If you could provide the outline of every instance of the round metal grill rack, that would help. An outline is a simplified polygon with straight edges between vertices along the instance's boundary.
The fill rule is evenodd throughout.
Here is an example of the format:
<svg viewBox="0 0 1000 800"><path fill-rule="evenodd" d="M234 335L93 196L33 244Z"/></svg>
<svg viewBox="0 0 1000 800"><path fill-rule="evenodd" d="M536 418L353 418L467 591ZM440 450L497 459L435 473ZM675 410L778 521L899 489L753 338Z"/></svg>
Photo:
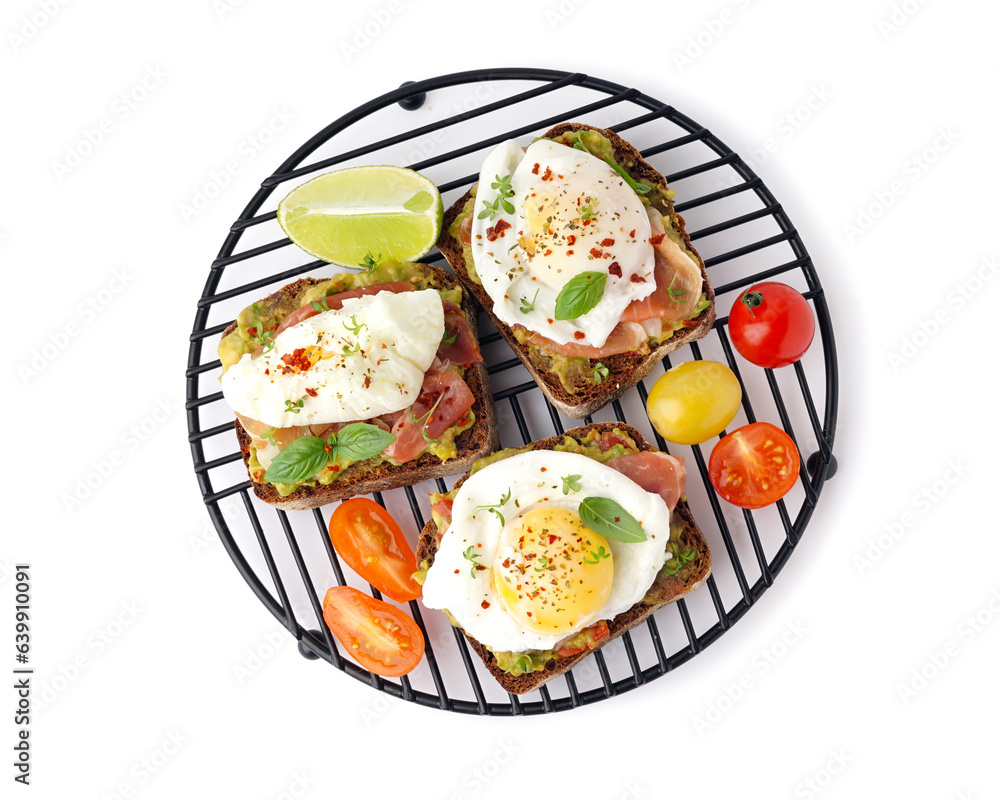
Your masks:
<svg viewBox="0 0 1000 800"><path fill-rule="evenodd" d="M803 243L780 204L747 164L705 127L645 93L579 73L530 69L502 69L458 73L409 84L364 104L321 130L268 176L234 224L211 268L195 316L188 358L186 408L195 473L213 524L235 565L264 606L297 639L304 657L323 660L378 690L422 705L465 713L523 715L570 709L626 692L674 670L727 632L768 589L799 541L815 509L825 480L837 468L832 452L837 413L838 375L833 329L821 284ZM440 612L426 613L415 600L406 607L426 635L426 657L411 674L395 681L370 674L345 656L322 620L321 598L329 586L347 584L381 595L341 566L326 531L331 507L286 513L259 502L252 493L233 430L232 414L218 390L220 363L213 355L218 338L240 309L302 274L330 275L331 267L292 247L276 222L276 203L288 190L316 172L359 164L403 164L435 180L448 206L478 178L478 166L490 148L511 137L524 142L563 121L581 121L620 132L667 178L695 246L703 256L717 294L718 319L710 335L665 359L663 369L686 360L709 358L727 363L740 379L745 395L733 427L758 420L773 421L791 434L804 458L800 479L790 494L771 507L751 512L728 506L710 489L706 457L713 443L691 447L668 446L650 427L644 410L647 388L661 373L659 368L634 390L585 421L619 420L634 425L661 448L687 458L689 504L713 551L713 573L703 588L667 607L547 686L521 698L502 691ZM726 312L740 292L754 282L775 277L800 289L814 309L820 335L802 361L778 371L760 369L735 356L728 337ZM484 315L480 317L481 343L496 401L502 446L517 446L578 425L553 409ZM374 495L399 520L411 543L429 515L428 491L447 491L458 476ZM423 260L447 266L436 249ZM823 397L821 413L813 397Z"/></svg>

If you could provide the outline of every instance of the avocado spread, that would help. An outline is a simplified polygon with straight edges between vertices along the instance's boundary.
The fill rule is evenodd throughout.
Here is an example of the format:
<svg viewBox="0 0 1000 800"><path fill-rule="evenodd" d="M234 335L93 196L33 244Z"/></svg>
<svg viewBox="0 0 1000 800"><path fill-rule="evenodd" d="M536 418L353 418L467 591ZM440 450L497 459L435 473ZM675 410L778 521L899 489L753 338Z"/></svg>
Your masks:
<svg viewBox="0 0 1000 800"><path fill-rule="evenodd" d="M223 374L246 354L254 352L260 346L262 332L275 329L290 313L315 301L320 303L325 297L361 287L404 281L411 282L416 290L435 288L443 299L462 307L462 288L443 288L435 273L414 263L385 260L370 270L357 273L345 272L309 287L296 296L278 295L260 300L243 309L236 318L237 327L219 342L218 351ZM295 483L272 483L281 497L288 496L302 486L328 485L339 479L352 465L359 464L369 468L391 461L380 454L360 463L337 457L314 478ZM476 418L470 408L469 413L428 444L425 451L443 460L457 456L456 437L475 424ZM248 470L253 481L263 483L264 469L258 460L256 448L251 444L249 448ZM464 378L464 369L453 365L454 369Z"/></svg>

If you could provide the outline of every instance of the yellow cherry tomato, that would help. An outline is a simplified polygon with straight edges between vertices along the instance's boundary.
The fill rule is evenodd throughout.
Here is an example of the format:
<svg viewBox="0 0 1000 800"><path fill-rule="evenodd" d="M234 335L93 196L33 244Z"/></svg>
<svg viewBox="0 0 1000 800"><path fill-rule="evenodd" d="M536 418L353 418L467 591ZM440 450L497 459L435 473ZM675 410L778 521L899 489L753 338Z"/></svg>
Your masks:
<svg viewBox="0 0 1000 800"><path fill-rule="evenodd" d="M742 396L739 380L726 365L713 361L696 360L678 365L665 373L657 380L647 398L647 413L653 426L664 439L674 443L686 445L700 444L719 434L731 422L739 408Z"/></svg>

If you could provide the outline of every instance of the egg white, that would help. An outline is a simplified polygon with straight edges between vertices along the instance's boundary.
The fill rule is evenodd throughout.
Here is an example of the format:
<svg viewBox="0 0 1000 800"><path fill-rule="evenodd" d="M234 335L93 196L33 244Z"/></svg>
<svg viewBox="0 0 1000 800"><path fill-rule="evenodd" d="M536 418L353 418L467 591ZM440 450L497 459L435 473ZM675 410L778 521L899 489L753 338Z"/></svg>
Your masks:
<svg viewBox="0 0 1000 800"><path fill-rule="evenodd" d="M541 138L523 151L514 140L502 143L487 156L480 173L472 226L472 252L477 273L493 304L493 312L508 326L520 325L563 345L571 341L601 347L629 304L654 292L654 256L649 218L639 197L607 163L589 153ZM621 268L621 276L609 275L601 302L582 317L571 320L555 320L556 297L567 281L584 271L607 271L612 262ZM498 190L491 185L510 174L512 213L499 204L493 217L478 218L487 205L496 205ZM525 248L525 234L538 226L540 212L555 234L546 240L551 246ZM581 222L577 197L592 197L593 218L584 226ZM512 226L497 236L496 227L500 220ZM565 235L574 234L576 242L568 244ZM591 255L594 248L602 253L601 258ZM613 245L601 246L606 240L615 240Z"/></svg>
<svg viewBox="0 0 1000 800"><path fill-rule="evenodd" d="M382 292L346 300L342 308L325 311L283 331L274 340L274 348L256 358L247 353L221 377L222 389L227 403L238 413L276 428L362 420L407 408L415 401L445 332L443 306L437 290L429 289L402 293ZM283 374L281 357L297 349L319 345L333 357L319 361L307 371ZM304 403L297 414L286 410L286 400L295 403L301 399ZM357 346L359 351L344 357L344 347L351 351ZM312 398L305 389L314 389L318 395ZM350 329L363 325L356 334Z"/></svg>
<svg viewBox="0 0 1000 800"><path fill-rule="evenodd" d="M459 625L476 639L496 651L551 650L572 635L596 621L610 619L642 600L665 561L671 514L661 496L647 492L624 475L584 455L560 451L538 450L520 454L489 465L466 479L453 502L451 523L443 536L423 586L423 604L429 608L447 609ZM521 515L540 507L561 507L577 511L583 498L594 496L613 498L642 524L647 537L645 542L629 543L608 540L615 565L611 591L601 610L571 629L554 635L525 630L505 609L494 585L492 566L497 557L502 529L500 519L493 513L478 507L496 504L509 489L511 498L499 509L507 528ZM581 489L563 495L562 476L581 475ZM462 555L471 544L485 570L473 570L473 564Z"/></svg>

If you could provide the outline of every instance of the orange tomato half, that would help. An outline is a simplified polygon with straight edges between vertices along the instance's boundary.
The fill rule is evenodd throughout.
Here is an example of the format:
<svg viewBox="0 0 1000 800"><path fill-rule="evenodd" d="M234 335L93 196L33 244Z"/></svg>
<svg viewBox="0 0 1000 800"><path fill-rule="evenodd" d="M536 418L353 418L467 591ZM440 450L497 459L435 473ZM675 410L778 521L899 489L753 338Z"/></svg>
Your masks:
<svg viewBox="0 0 1000 800"><path fill-rule="evenodd" d="M323 610L324 621L350 656L369 671L384 677L397 677L408 673L418 664L424 652L425 642L421 631L414 620L397 608L349 586L340 586L329 589L324 599Z"/></svg>
<svg viewBox="0 0 1000 800"><path fill-rule="evenodd" d="M423 587L411 577L417 568L414 555L399 526L387 510L371 499L358 497L343 502L334 512L330 519L329 530L333 547L343 560L360 576L383 594L398 602L405 602L421 596Z"/></svg>

